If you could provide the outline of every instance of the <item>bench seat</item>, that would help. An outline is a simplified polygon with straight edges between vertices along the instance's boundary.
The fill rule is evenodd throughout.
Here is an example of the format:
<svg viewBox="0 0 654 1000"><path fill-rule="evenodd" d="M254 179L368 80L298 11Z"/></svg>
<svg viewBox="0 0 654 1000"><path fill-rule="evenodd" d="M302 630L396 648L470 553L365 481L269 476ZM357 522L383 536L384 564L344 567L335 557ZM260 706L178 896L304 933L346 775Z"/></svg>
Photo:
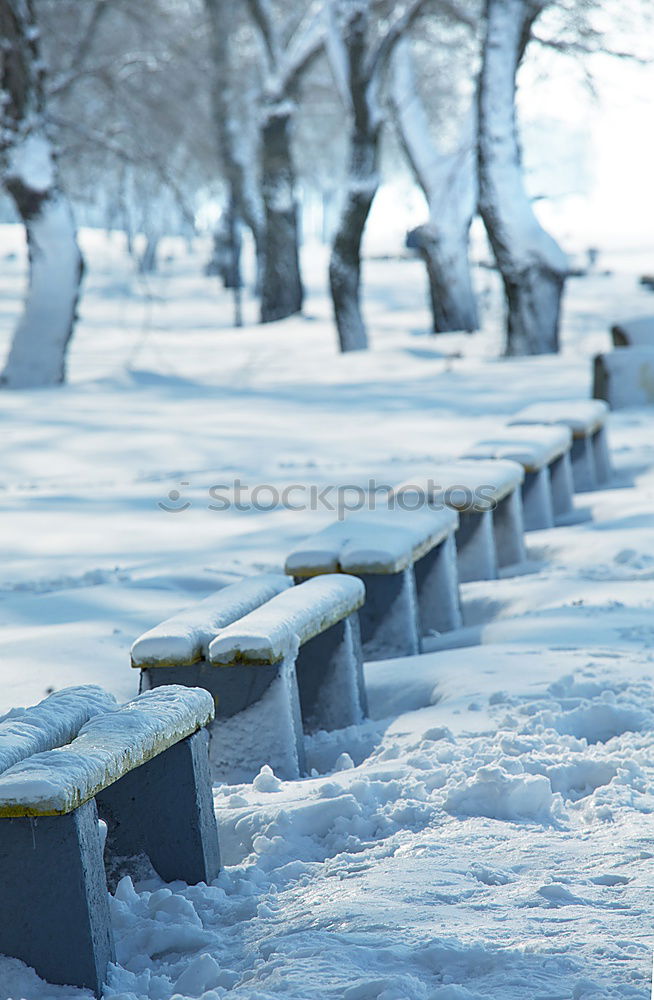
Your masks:
<svg viewBox="0 0 654 1000"><path fill-rule="evenodd" d="M525 530L534 530L552 527L556 519L568 515L573 508L573 486L570 462L570 451L572 444L572 433L566 426L530 425L511 425L499 431L492 437L478 442L464 454L463 458L508 459L523 465L525 475L522 490L523 517Z"/></svg>
<svg viewBox="0 0 654 1000"><path fill-rule="evenodd" d="M85 723L70 743L31 756L16 763L0 775L0 818L27 816L53 816L71 812L128 773L209 723L214 717L213 701L206 691L186 689L179 690L169 687L146 693L112 712L97 715Z"/></svg>
<svg viewBox="0 0 654 1000"><path fill-rule="evenodd" d="M582 492L594 489L611 478L611 467L606 434L607 404L599 399L578 399L572 400L549 401L528 405L513 416L510 426L540 424L565 426L572 432L573 438L571 453L572 474L575 492Z"/></svg>
<svg viewBox="0 0 654 1000"><path fill-rule="evenodd" d="M522 563L526 557L524 545L521 487L525 477L523 466L515 461L472 459L430 465L428 475L415 476L396 487L395 494L409 497L412 491L420 494L428 505L446 504L458 513L459 521L455 536L456 542L459 581L464 582L482 579L495 579L499 568Z"/></svg>
<svg viewBox="0 0 654 1000"><path fill-rule="evenodd" d="M159 625L136 641L132 648L132 666L141 670L141 688L155 690L161 685L178 684L201 687L210 692L216 708L216 722L210 726L210 760L214 779L231 782L251 781L263 764L269 764L281 778L297 778L305 769L303 729L338 729L361 722L367 709L363 678L363 663L357 611L364 601L365 589L359 578L342 574L315 577L298 590L288 576L270 574L228 586L210 598Z"/></svg>
<svg viewBox="0 0 654 1000"><path fill-rule="evenodd" d="M114 697L96 685L85 685L65 689L55 692L35 706L13 710L0 721L0 774L21 760L71 742L84 724L96 715L115 710L118 706Z"/></svg>
<svg viewBox="0 0 654 1000"><path fill-rule="evenodd" d="M212 664L233 665L238 663L273 664L280 661L310 640L358 610L365 601L365 588L357 576L327 575L311 580L311 586L290 588L221 631L209 646L209 659Z"/></svg>
<svg viewBox="0 0 654 1000"><path fill-rule="evenodd" d="M45 718L54 722L48 743L72 735L89 704L98 710L68 743L19 759L0 774L0 900L10 919L0 921L0 952L24 961L50 982L91 989L100 997L110 961L116 961L107 888L108 875L115 884L127 865L134 876L155 871L166 881L209 882L219 875L220 859L208 759L206 725L214 716L213 702L207 691L176 687L145 693L122 706L106 711L109 703L95 689L86 702L79 689L59 692L34 708L33 718L46 733ZM15 757L26 748L23 732L17 732ZM106 825L106 846L101 842L99 816ZM60 708L60 725L55 721Z"/></svg>
<svg viewBox="0 0 654 1000"><path fill-rule="evenodd" d="M131 651L132 666L139 668L190 665L205 659L209 644L215 637L220 629L232 623L291 586L291 582L282 574L261 574L227 586L146 632L133 645Z"/></svg>
<svg viewBox="0 0 654 1000"><path fill-rule="evenodd" d="M325 573L349 573L360 577L365 584L366 600L360 614L364 656L371 660L419 653L423 633L448 631L461 625L461 620L454 536L458 523L458 514L444 505L441 510L431 509L422 502L407 507L391 501L374 509L350 515L345 520L333 523L306 540L287 556L284 569L298 583Z"/></svg>

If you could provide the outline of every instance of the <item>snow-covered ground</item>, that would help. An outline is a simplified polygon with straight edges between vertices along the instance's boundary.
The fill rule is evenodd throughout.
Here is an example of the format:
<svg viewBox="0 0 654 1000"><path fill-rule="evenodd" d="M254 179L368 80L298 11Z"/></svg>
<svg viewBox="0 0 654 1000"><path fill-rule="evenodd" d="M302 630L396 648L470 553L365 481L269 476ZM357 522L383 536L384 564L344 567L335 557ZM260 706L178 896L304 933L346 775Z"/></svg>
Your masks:
<svg viewBox="0 0 654 1000"><path fill-rule="evenodd" d="M577 523L528 535L530 562L525 575L463 586L466 626L479 645L366 665L372 718L362 726L310 739L311 779L282 784L265 773L251 785L215 789L226 870L211 887L122 882L111 904L119 954L106 991L107 1000L234 997L250 1000L598 1000L649 997L654 936L654 513L654 412L628 410L611 416L610 441L617 475L610 489L577 497ZM245 329L230 329L230 298L201 273L202 253L172 242L159 276L136 278L119 241L86 232L82 241L90 265L66 389L1 394L2 460L0 471L0 713L69 684L96 682L123 700L135 694L138 676L129 667L129 645L143 630L240 575L277 568L294 542L335 517L338 485L395 484L429 471L431 460L455 456L528 401L589 396L591 354L608 346L608 325L615 319L654 312L654 299L635 282L647 258L602 257L612 274L570 280L566 297L563 354L555 358L497 360L500 326L494 275L476 272L485 314L483 334L429 337L422 268L415 260L373 260L365 268L372 351L338 357L324 287L324 253L314 248L304 259L309 293L304 317L260 328L248 299ZM0 276L0 350L4 352L19 306L24 269L18 229L0 227ZM82 1000L86 992L44 984L18 961L0 958L0 1000ZM290 510L272 502L290 485L296 507L309 498L311 485L327 491L320 509ZM233 498L239 480L241 509L216 510L216 496Z"/></svg>

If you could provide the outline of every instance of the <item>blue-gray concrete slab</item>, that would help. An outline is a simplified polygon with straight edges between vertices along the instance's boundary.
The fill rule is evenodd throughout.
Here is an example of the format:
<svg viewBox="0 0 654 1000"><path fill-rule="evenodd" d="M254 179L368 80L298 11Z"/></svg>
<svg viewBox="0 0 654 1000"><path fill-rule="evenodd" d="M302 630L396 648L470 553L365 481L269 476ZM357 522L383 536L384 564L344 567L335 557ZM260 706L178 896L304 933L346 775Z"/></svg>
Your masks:
<svg viewBox="0 0 654 1000"><path fill-rule="evenodd" d="M107 889L95 801L91 800L67 815L35 818L0 818L0 953L18 958L35 969L42 978L56 984L89 988L99 996L106 976L107 965L114 957Z"/></svg>
<svg viewBox="0 0 654 1000"><path fill-rule="evenodd" d="M214 813L208 755L208 733L203 729L186 738L132 771L97 795L98 812L108 825L107 850L115 857L123 858L145 854L158 874L166 881L182 880L191 884L211 882L219 874L220 860L216 819Z"/></svg>

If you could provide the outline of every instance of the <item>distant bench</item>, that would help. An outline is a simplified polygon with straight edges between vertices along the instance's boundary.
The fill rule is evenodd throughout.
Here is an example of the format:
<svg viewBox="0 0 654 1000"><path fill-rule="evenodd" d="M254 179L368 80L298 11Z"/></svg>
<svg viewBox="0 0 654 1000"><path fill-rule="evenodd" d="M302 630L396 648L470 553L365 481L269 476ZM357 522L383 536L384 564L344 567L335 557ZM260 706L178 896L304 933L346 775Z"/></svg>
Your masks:
<svg viewBox="0 0 654 1000"><path fill-rule="evenodd" d="M459 627L461 622L454 534L458 525L457 512L445 507L441 510L431 510L421 503L416 510L384 507L351 515L343 521L333 523L304 541L286 557L285 570L298 583L328 573L354 574L365 583L365 603L360 611L361 633L364 654L367 660L413 655L421 651L421 635L430 631L443 632Z"/></svg>
<svg viewBox="0 0 654 1000"><path fill-rule="evenodd" d="M511 424L546 424L566 427L571 431L573 440L571 453L572 473L575 492L593 491L610 480L612 473L606 430L606 423L609 411L606 403L598 399L589 400L563 400L531 404L514 415Z"/></svg>
<svg viewBox="0 0 654 1000"><path fill-rule="evenodd" d="M433 505L442 502L458 513L459 524L455 534L459 582L497 578L498 568L521 563L526 559L523 534L523 518L520 488L524 479L524 468L517 462L498 460L459 460L446 464L437 464L430 468L428 476L415 476L398 486L395 493L406 496L408 502L412 491L423 497L426 504Z"/></svg>
<svg viewBox="0 0 654 1000"><path fill-rule="evenodd" d="M598 355L594 358L594 373L593 396L605 401L612 409L639 406L654 406L654 339L649 346L636 346L622 347L618 350Z"/></svg>
<svg viewBox="0 0 654 1000"><path fill-rule="evenodd" d="M611 331L614 347L654 347L654 316L644 316L620 321L611 326Z"/></svg>
<svg viewBox="0 0 654 1000"><path fill-rule="evenodd" d="M32 708L0 721L0 897L5 918L0 923L0 953L21 959L51 982L89 988L100 996L109 961L115 961L98 814L108 824L107 847L113 857L147 857L162 879L209 882L218 875L220 864L204 727L213 719L213 703L206 691L169 687L143 694L119 708L99 690L79 688L59 692Z"/></svg>
<svg viewBox="0 0 654 1000"><path fill-rule="evenodd" d="M555 426L515 426L513 424L496 432L493 437L479 441L461 457L469 459L508 459L523 465L524 479L522 486L522 504L525 530L534 530L553 527L556 519L569 513L573 508L573 486L570 462L572 435L568 428Z"/></svg>
<svg viewBox="0 0 654 1000"><path fill-rule="evenodd" d="M165 621L140 637L132 646L132 666L141 670L141 686L146 689L172 683L206 688L215 702L216 722L211 728L210 760L214 778L233 782L250 781L266 763L281 777L295 779L305 772L303 729L338 729L361 722L367 709L363 680L361 647L357 612L364 602L364 585L354 576L328 575L295 589L286 575L264 574L228 586L188 610Z"/></svg>

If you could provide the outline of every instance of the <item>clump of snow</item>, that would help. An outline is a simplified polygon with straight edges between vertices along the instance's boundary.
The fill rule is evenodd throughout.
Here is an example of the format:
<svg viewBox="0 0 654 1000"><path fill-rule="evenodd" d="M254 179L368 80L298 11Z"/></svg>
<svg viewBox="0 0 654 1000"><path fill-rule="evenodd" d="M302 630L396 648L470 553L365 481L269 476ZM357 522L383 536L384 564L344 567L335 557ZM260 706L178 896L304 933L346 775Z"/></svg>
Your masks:
<svg viewBox="0 0 654 1000"><path fill-rule="evenodd" d="M271 767L267 765L263 765L258 775L253 779L253 787L256 791L265 792L275 792L280 789L282 782L275 775Z"/></svg>
<svg viewBox="0 0 654 1000"><path fill-rule="evenodd" d="M526 819L551 819L554 799L550 782L545 776L508 774L503 767L485 767L479 769L473 777L462 781L460 785L450 790L445 801L445 808L452 813L474 816L485 816L495 819L515 820Z"/></svg>

